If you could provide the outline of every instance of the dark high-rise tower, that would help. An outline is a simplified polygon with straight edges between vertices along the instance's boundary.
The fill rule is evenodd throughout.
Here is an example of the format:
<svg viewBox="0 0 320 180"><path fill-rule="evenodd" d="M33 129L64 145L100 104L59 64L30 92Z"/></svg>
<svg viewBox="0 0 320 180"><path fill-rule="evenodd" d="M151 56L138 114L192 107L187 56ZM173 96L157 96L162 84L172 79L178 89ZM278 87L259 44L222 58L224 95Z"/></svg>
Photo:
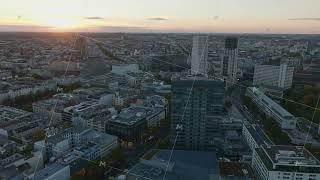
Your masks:
<svg viewBox="0 0 320 180"><path fill-rule="evenodd" d="M77 36L75 40L75 49L79 51L79 55L81 59L86 59L87 57L87 42L86 38L78 36Z"/></svg>
<svg viewBox="0 0 320 180"><path fill-rule="evenodd" d="M172 86L173 94L171 108L171 142L173 145L176 139L176 149L201 150L215 150L217 145L214 139L218 136L220 136L219 125L224 116L223 100L224 96L224 82L220 80L196 79L193 85L193 79L175 81Z"/></svg>
<svg viewBox="0 0 320 180"><path fill-rule="evenodd" d="M225 47L224 51L222 55L222 75L227 82L227 86L231 86L234 83L236 83L238 70L238 38L234 37L227 37L225 40Z"/></svg>
<svg viewBox="0 0 320 180"><path fill-rule="evenodd" d="M225 40L225 49L232 50L234 50L238 48L238 38L234 37L227 37Z"/></svg>

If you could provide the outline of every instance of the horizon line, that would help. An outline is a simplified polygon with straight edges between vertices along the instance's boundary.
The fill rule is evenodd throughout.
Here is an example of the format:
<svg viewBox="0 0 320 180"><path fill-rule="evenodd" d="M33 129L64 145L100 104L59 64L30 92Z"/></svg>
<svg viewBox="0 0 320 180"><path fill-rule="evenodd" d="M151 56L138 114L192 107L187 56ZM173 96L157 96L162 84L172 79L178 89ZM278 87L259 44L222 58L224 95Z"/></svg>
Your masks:
<svg viewBox="0 0 320 180"><path fill-rule="evenodd" d="M122 31L114 32L107 32L109 31L103 32L97 32L91 31L93 32L81 31L0 31L0 35L2 33L54 33L59 34L68 33L72 33L91 34L118 34L116 33L123 34L218 34L222 35L227 34L233 35L231 34L246 35L320 35L320 33L275 33L257 32L190 32L173 32L175 31L169 32L157 32L153 31L147 32L129 32L131 31L126 32Z"/></svg>

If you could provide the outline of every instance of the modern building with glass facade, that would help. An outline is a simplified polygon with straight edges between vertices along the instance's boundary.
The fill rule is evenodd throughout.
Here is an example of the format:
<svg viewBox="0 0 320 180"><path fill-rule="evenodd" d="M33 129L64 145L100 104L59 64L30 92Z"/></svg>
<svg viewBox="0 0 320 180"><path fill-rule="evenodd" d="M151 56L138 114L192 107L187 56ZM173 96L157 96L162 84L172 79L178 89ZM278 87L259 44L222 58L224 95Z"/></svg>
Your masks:
<svg viewBox="0 0 320 180"><path fill-rule="evenodd" d="M221 80L211 80L198 78L194 79L191 77L190 79L174 81L172 87L173 95L171 105L171 143L175 144L175 148L179 149L194 150L216 150L219 144L219 140L221 136L219 124L222 122L225 117L225 113L223 105L225 83Z"/></svg>

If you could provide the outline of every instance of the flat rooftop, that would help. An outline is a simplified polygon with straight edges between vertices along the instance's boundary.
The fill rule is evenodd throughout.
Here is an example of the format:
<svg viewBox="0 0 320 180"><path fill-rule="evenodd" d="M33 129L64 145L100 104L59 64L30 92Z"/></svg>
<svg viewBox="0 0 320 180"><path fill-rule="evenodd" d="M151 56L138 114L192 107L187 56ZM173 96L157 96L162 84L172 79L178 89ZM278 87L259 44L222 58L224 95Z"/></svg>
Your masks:
<svg viewBox="0 0 320 180"><path fill-rule="evenodd" d="M265 146L264 149L269 158L271 159L273 163L282 164L286 164L291 165L289 164L308 165L319 165L320 167L320 161L313 156L310 152L303 147L297 146L277 145L273 146Z"/></svg>
<svg viewBox="0 0 320 180"><path fill-rule="evenodd" d="M252 93L253 91L254 96L258 97L262 101L266 104L274 111L275 111L284 118L288 117L293 118L294 116L277 103L267 96L262 92L258 89L254 87L248 87L248 88Z"/></svg>
<svg viewBox="0 0 320 180"><path fill-rule="evenodd" d="M77 112L90 111L90 107L91 108L98 105L98 102L94 100L90 101L83 102L79 104L69 107L66 108L66 112L67 111Z"/></svg>
<svg viewBox="0 0 320 180"><path fill-rule="evenodd" d="M41 170L36 173L35 174L34 178L32 179L37 180L43 180L49 177L66 167L66 165L58 164L59 163L55 163ZM68 177L68 179L70 175L69 173ZM64 179L63 177L60 178Z"/></svg>
<svg viewBox="0 0 320 180"><path fill-rule="evenodd" d="M112 117L109 121L111 121L123 124L132 125L144 119L147 115L147 111L143 108L133 107L128 107L130 108L123 109L119 114Z"/></svg>
<svg viewBox="0 0 320 180"><path fill-rule="evenodd" d="M80 136L85 137L90 140L96 144L100 145L109 144L110 144L117 140L117 137L112 135L96 131L96 130L91 129L88 131L86 131Z"/></svg>
<svg viewBox="0 0 320 180"><path fill-rule="evenodd" d="M318 160L307 150L301 147L292 146L286 145L278 145L274 146L261 146L261 148L254 149L259 157L266 168L270 171L295 172L293 173L320 173L320 164Z"/></svg>
<svg viewBox="0 0 320 180"><path fill-rule="evenodd" d="M2 120L3 121L8 121L17 120L23 117L25 117L32 114L32 113L22 110L11 107L5 106L0 105L0 124Z"/></svg>
<svg viewBox="0 0 320 180"><path fill-rule="evenodd" d="M200 180L219 179L219 168L216 155L214 152L190 151L174 150L171 157L170 165L173 168L168 168L166 176L166 180ZM150 164L146 163L140 162L129 171L131 173L128 178L128 180L133 180L139 177L143 177L155 180L162 180L165 173L166 165L169 159L171 152L170 150L160 150L149 160Z"/></svg>

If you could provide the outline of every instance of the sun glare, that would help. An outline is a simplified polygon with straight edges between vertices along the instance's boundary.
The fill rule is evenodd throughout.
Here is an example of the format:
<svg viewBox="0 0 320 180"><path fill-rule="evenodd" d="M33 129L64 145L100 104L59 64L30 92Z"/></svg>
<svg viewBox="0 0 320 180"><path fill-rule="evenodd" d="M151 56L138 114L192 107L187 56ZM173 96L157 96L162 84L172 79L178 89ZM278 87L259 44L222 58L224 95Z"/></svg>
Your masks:
<svg viewBox="0 0 320 180"><path fill-rule="evenodd" d="M60 30L65 30L74 29L80 27L82 24L82 17L84 17L85 10L83 5L76 0L57 0L53 1L45 0L41 0L34 9L31 16L30 17L35 24L43 26L46 26L53 29Z"/></svg>
<svg viewBox="0 0 320 180"><path fill-rule="evenodd" d="M40 24L44 26L47 26L51 28L59 30L63 30L72 29L80 27L81 23L80 20L76 19L77 18L71 19L73 18L54 17L47 17L45 18L33 20L36 22L34 23Z"/></svg>

